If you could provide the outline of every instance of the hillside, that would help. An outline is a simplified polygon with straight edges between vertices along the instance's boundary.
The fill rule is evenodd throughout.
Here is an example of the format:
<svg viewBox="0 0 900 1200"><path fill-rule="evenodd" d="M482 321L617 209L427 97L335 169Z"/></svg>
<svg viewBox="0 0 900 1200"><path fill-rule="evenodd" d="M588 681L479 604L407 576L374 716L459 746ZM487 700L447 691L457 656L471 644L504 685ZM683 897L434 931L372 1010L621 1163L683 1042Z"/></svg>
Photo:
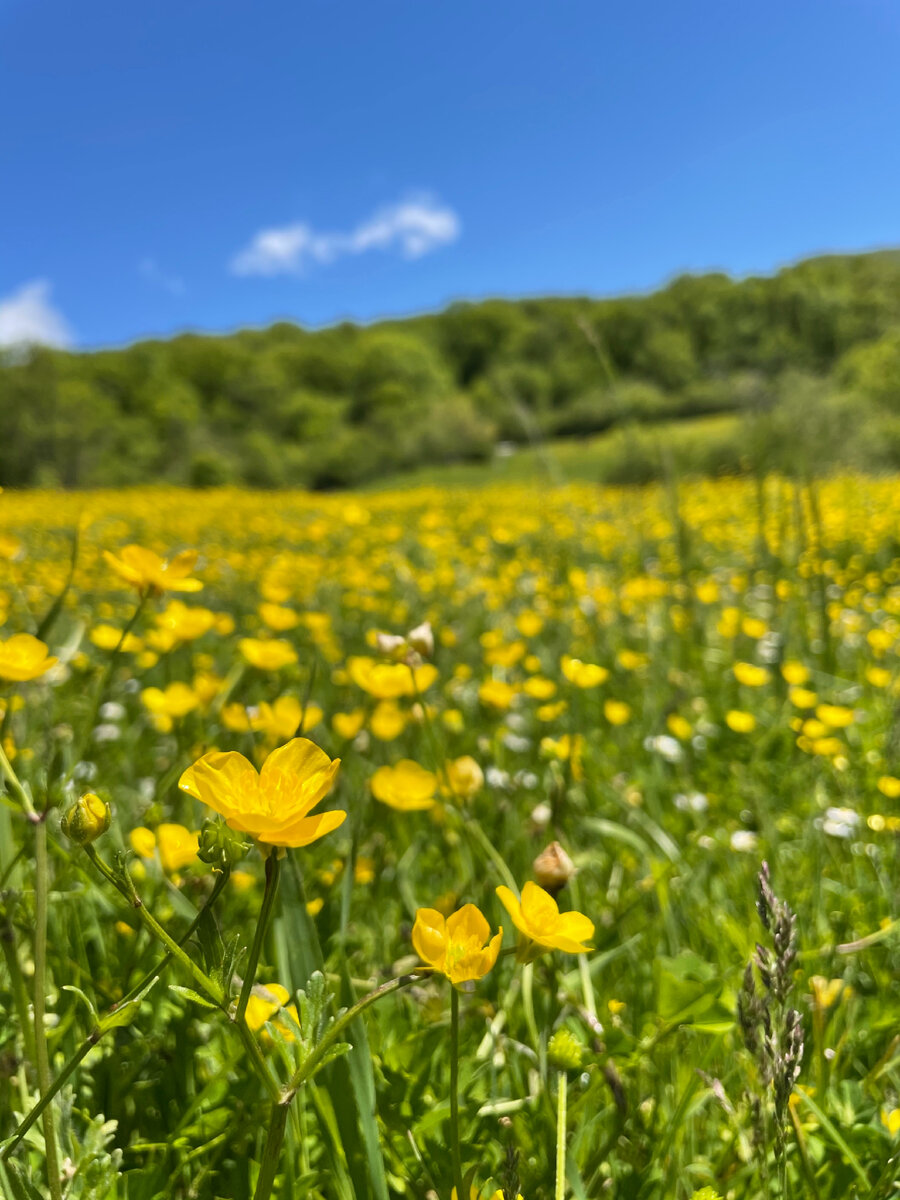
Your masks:
<svg viewBox="0 0 900 1200"><path fill-rule="evenodd" d="M288 323L224 336L183 335L100 352L6 351L0 359L0 485L16 487L55 484L70 488L166 481L203 486L232 482L261 486L350 487L418 468L492 459L499 443L541 445L546 439L579 439L624 427L617 454L601 456L600 476L626 482L659 474L669 434L656 439L637 428L729 413L736 419L716 424L717 436L700 438L686 459L688 469L711 473L768 465L815 470L837 465L900 466L900 252L812 258L769 276L735 280L723 274L680 277L653 294L609 299L559 298L455 304L441 313L361 327L349 324L312 332Z"/></svg>

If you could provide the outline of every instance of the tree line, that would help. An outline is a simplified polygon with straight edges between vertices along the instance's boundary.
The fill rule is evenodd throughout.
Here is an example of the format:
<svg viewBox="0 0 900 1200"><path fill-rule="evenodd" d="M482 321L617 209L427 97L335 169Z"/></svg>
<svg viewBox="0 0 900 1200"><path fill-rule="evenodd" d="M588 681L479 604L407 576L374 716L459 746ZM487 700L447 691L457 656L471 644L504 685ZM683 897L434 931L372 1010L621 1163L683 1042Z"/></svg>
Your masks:
<svg viewBox="0 0 900 1200"><path fill-rule="evenodd" d="M0 484L7 486L117 486L151 481L206 486L236 483L260 487L346 488L423 464L488 459L499 444L588 435L616 427L730 412L746 415L761 451L774 459L785 454L785 431L801 432L813 467L862 458L874 466L900 466L900 251L809 259L770 276L736 280L724 274L686 275L651 294L608 299L558 298L458 303L437 314L362 326L346 323L313 332L289 323L223 336L189 334L96 352L68 352L41 347L5 349L0 355Z"/></svg>

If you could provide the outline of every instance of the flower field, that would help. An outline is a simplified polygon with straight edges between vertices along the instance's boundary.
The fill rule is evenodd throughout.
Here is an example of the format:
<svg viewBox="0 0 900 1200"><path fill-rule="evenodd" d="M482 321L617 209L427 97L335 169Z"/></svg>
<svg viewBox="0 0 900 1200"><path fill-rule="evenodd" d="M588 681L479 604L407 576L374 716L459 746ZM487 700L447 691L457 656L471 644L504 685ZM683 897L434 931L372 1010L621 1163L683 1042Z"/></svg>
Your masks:
<svg viewBox="0 0 900 1200"><path fill-rule="evenodd" d="M671 1200L889 1200L900 1176L900 855L900 485L852 476L806 485L774 478L620 490L589 486L416 489L368 495L159 490L0 494L0 1186L11 1199L180 1200L564 1199Z"/></svg>

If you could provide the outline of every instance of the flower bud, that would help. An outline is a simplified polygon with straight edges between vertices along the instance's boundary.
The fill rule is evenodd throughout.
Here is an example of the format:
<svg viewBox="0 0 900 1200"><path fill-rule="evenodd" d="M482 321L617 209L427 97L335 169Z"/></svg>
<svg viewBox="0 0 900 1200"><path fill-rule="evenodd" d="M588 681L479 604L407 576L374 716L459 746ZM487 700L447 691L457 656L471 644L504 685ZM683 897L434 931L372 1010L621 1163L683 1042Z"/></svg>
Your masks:
<svg viewBox="0 0 900 1200"><path fill-rule="evenodd" d="M582 1065L583 1046L566 1028L555 1031L548 1044L548 1058L551 1064L560 1071L571 1070L578 1070Z"/></svg>
<svg viewBox="0 0 900 1200"><path fill-rule="evenodd" d="M407 640L410 646L424 658L432 658L434 651L434 635L430 621L425 621L408 633Z"/></svg>
<svg viewBox="0 0 900 1200"><path fill-rule="evenodd" d="M558 842L554 841L548 845L534 861L533 866L536 882L547 891L554 895L572 879L576 873L576 868L571 858Z"/></svg>
<svg viewBox="0 0 900 1200"><path fill-rule="evenodd" d="M78 845L89 845L109 829L111 818L110 805L94 793L86 793L72 805L62 818L61 827L67 838Z"/></svg>
<svg viewBox="0 0 900 1200"><path fill-rule="evenodd" d="M231 829L223 822L208 819L204 823L200 832L197 856L204 862L220 870L229 870L242 860L249 847L247 843L243 842L239 834Z"/></svg>
<svg viewBox="0 0 900 1200"><path fill-rule="evenodd" d="M406 656L408 649L406 639L401 636L378 631L375 635L375 647L381 655L388 659L396 661L403 661Z"/></svg>

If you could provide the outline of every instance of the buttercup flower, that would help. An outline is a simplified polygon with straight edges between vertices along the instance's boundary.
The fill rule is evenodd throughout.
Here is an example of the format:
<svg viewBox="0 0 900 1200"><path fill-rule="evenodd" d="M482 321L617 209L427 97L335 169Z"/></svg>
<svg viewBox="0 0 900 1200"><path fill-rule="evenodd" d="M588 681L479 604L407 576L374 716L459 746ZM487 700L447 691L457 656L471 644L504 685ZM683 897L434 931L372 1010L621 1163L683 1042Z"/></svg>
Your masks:
<svg viewBox="0 0 900 1200"><path fill-rule="evenodd" d="M69 809L62 819L61 828L67 838L79 845L86 845L91 843L104 833L109 828L111 817L109 805L94 793L86 793Z"/></svg>
<svg viewBox="0 0 900 1200"><path fill-rule="evenodd" d="M257 1032L283 1009L289 1014L295 1023L299 1024L299 1018L296 1006L288 1003L291 995L284 986L278 983L268 983L255 986L248 1001L245 1016L246 1023L252 1031ZM275 1024L280 1034L289 1041L294 1041L294 1035L287 1022L276 1020Z"/></svg>
<svg viewBox="0 0 900 1200"><path fill-rule="evenodd" d="M179 787L222 815L230 828L247 833L265 846L300 847L310 844L337 828L346 818L345 811L332 811L310 816L311 811L331 790L340 765L340 759L331 760L314 742L304 738L296 738L269 754L260 772L242 755L236 752L209 752L185 771L179 782Z"/></svg>
<svg viewBox="0 0 900 1200"><path fill-rule="evenodd" d="M451 793L460 799L467 800L472 798L484 786L484 774L478 762L468 754L447 763L446 768L446 774L447 784Z"/></svg>
<svg viewBox="0 0 900 1200"><path fill-rule="evenodd" d="M172 874L191 863L198 856L199 842L199 831L192 831L177 823L161 823L154 832L144 827L137 827L130 832L129 838L132 848L140 857L150 859L158 849L161 866L167 874Z"/></svg>
<svg viewBox="0 0 900 1200"><path fill-rule="evenodd" d="M457 985L480 979L492 969L499 954L503 933L502 926L492 939L489 924L479 909L473 904L468 904L447 918L435 909L424 908L417 911L412 936L413 946L423 961Z"/></svg>
<svg viewBox="0 0 900 1200"><path fill-rule="evenodd" d="M0 643L0 679L16 682L22 682L37 678L57 663L58 659L48 654L48 648L44 642L27 633L19 633Z"/></svg>
<svg viewBox="0 0 900 1200"><path fill-rule="evenodd" d="M586 915L576 911L561 914L554 898L535 883L528 881L523 888L520 901L508 887L498 886L496 893L524 940L520 946L519 957L524 961L529 961L545 950L557 949L567 953L584 953L593 948L585 943L594 936L594 925Z"/></svg>
<svg viewBox="0 0 900 1200"><path fill-rule="evenodd" d="M242 638L238 643L238 648L248 664L261 670L277 670L297 662L297 654L293 646L287 641L280 639L265 640L248 638Z"/></svg>
<svg viewBox="0 0 900 1200"><path fill-rule="evenodd" d="M398 811L412 811L431 809L436 802L434 798L438 783L436 775L422 767L413 760L403 759L393 766L382 766L371 776L370 787L375 798Z"/></svg>
<svg viewBox="0 0 900 1200"><path fill-rule="evenodd" d="M167 590L181 592L196 592L203 588L202 582L190 577L198 559L198 552L194 550L182 551L171 559L164 559L155 552L136 544L129 544L123 548L118 557L107 551L103 552L106 562L120 577L136 589L141 596L157 596Z"/></svg>
<svg viewBox="0 0 900 1200"><path fill-rule="evenodd" d="M567 655L563 655L560 662L561 669L566 679L578 687L587 689L601 685L609 676L609 670L597 664L587 663Z"/></svg>

